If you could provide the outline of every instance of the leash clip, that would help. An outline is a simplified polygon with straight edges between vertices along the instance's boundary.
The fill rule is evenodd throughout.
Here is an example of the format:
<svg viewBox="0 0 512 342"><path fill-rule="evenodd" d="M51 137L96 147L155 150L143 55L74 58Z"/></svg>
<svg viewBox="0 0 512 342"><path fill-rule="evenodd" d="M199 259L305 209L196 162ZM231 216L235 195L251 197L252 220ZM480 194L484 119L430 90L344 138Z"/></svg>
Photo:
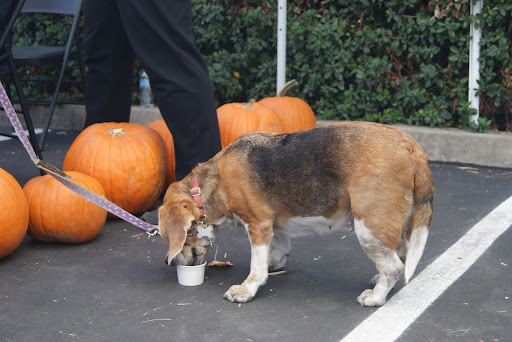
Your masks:
<svg viewBox="0 0 512 342"><path fill-rule="evenodd" d="M155 239L153 238L157 235L160 235L160 231L159 228L155 228L154 230L150 231L146 231L146 234L148 234L148 239L150 243L153 243Z"/></svg>

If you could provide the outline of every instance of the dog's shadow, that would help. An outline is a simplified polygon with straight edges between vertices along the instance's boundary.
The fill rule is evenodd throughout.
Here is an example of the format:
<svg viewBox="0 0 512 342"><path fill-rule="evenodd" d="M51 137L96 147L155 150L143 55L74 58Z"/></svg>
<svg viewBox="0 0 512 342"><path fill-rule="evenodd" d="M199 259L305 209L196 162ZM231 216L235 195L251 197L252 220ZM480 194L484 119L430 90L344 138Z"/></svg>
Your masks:
<svg viewBox="0 0 512 342"><path fill-rule="evenodd" d="M369 281L375 274L375 267L362 250L354 233L346 231L324 236L316 236L295 238L291 240L292 248L284 269L285 272L269 276L267 283L262 289L263 293L259 296L266 292L265 288L278 288L294 292L294 288L298 286L306 288L311 292L340 291L356 295L366 288L370 288ZM242 282L247 276L250 270L251 248L250 242L244 227L236 222L230 222L216 228L216 238L207 257L208 261L212 261L218 244L217 261L229 261L234 264L230 267L209 267L207 273L210 280L231 285Z"/></svg>

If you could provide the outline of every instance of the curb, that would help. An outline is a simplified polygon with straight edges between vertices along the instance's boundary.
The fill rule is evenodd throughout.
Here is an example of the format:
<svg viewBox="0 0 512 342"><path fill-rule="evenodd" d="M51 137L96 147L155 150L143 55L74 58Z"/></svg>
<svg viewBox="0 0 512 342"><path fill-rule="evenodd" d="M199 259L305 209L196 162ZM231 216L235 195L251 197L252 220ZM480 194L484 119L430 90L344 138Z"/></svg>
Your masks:
<svg viewBox="0 0 512 342"><path fill-rule="evenodd" d="M446 129L422 127L402 125L395 126L405 131L415 138L429 156L429 160L444 162L451 162L505 168L512 168L512 133L497 132L485 133L474 133L453 129Z"/></svg>
<svg viewBox="0 0 512 342"><path fill-rule="evenodd" d="M512 168L512 133L499 132L483 133L472 133L450 128L445 129L403 125L393 125L410 134L421 146L428 155L430 161L461 163L492 167ZM81 130L85 119L85 105L61 105L56 107L51 126L55 130ZM158 108L143 108L139 106L132 106L130 122L144 125L161 118ZM32 106L31 113L35 127L42 127L46 110L46 106ZM9 127L10 123L5 115L0 115L0 127ZM316 124L321 125L334 122L334 121L318 120Z"/></svg>
<svg viewBox="0 0 512 342"><path fill-rule="evenodd" d="M414 138L428 155L430 161L459 163L493 167L508 168L512 168L512 133L500 132L478 133L473 133L460 130L453 128L434 128L419 126L412 126L400 124L392 125L406 132ZM318 125L329 123L334 121L317 121Z"/></svg>

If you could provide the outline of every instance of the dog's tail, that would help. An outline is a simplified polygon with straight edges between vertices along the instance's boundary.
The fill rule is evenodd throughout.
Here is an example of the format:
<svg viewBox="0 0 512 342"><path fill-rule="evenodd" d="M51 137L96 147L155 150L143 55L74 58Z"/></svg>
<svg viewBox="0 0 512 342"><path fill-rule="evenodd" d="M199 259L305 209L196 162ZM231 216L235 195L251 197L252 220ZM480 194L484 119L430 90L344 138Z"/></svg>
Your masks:
<svg viewBox="0 0 512 342"><path fill-rule="evenodd" d="M414 183L414 208L411 219L409 228L407 234L408 246L405 264L405 270L404 274L405 282L408 283L416 268L423 253L424 248L426 244L433 212L433 206L434 184L426 160L425 164L420 166L415 175Z"/></svg>

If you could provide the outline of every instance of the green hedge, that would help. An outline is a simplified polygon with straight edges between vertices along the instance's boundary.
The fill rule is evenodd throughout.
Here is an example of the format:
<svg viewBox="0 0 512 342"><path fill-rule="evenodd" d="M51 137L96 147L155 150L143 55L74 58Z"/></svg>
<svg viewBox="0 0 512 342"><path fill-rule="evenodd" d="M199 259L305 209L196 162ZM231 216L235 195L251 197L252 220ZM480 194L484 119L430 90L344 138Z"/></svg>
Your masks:
<svg viewBox="0 0 512 342"><path fill-rule="evenodd" d="M473 20L468 0L428 1L405 0L399 1L370 0L326 1L303 0L288 3L287 42L287 79L296 79L302 86L293 95L304 98L322 119L368 120L386 123L404 122L415 125L469 127L468 117L472 112L467 101L469 28ZM195 36L198 45L206 59L219 103L259 98L275 95L277 1L225 1L193 0ZM485 1L481 19L483 33L481 57L481 104L482 114L496 123L495 116L499 114L510 114L512 105L512 48L512 2L508 0ZM489 121L481 120L482 130L488 129Z"/></svg>
<svg viewBox="0 0 512 342"><path fill-rule="evenodd" d="M395 1L373 0L298 0L288 2L287 43L287 79L297 79L301 86L290 95L304 98L320 118L338 120L368 120L386 123L405 123L440 127L449 126L472 128L467 117L473 112L467 101L469 28L474 19L470 14L469 0L407 0ZM206 59L218 104L272 96L276 93L276 51L277 1L192 0L196 43ZM485 130L491 127L512 130L512 2L508 0L486 0L480 20L482 29L481 54L480 106L482 119L478 130ZM17 38L22 40L28 32L40 32L42 40L58 37L58 30L41 30L35 23L27 21L19 26ZM67 94L73 98L80 98L73 85ZM69 77L78 77L78 69Z"/></svg>

